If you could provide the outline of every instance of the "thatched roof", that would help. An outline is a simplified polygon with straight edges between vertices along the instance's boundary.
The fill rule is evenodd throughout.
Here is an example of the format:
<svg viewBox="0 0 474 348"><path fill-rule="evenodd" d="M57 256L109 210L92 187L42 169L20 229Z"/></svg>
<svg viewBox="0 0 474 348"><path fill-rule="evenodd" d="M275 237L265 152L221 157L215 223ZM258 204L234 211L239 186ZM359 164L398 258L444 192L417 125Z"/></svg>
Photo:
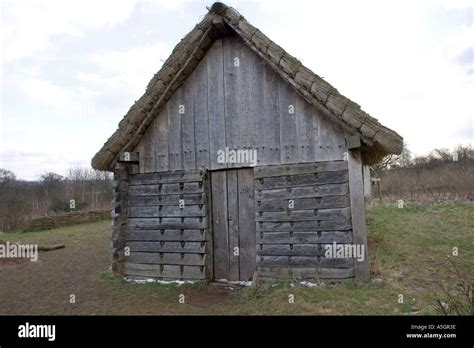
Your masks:
<svg viewBox="0 0 474 348"><path fill-rule="evenodd" d="M252 25L234 9L221 3L215 3L203 19L175 48L158 73L151 79L144 94L131 108L119 124L118 128L92 160L92 168L111 171L121 151L133 151L148 127L160 110L195 68L215 40L231 33L240 37L246 45L268 64L306 100L322 113L351 133L360 135L362 140L362 154L365 165L376 163L388 154L398 154L402 152L403 138L395 132L385 127L361 109L358 105L342 95L333 87L272 41L259 30Z"/></svg>

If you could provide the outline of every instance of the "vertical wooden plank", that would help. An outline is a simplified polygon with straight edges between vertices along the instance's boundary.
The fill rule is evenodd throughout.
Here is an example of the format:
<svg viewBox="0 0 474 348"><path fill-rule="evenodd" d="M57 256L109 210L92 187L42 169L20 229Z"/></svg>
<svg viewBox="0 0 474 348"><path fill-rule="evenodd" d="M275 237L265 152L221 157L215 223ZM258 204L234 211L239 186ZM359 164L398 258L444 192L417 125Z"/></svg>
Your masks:
<svg viewBox="0 0 474 348"><path fill-rule="evenodd" d="M229 251L228 226L227 203L227 187L226 172L224 171L211 172L212 212L212 224L213 234L214 256L214 279L228 279L229 273Z"/></svg>
<svg viewBox="0 0 474 348"><path fill-rule="evenodd" d="M144 151L144 144L143 137L139 142L134 151L139 153L139 173L144 173L145 154Z"/></svg>
<svg viewBox="0 0 474 348"><path fill-rule="evenodd" d="M353 243L357 245L364 245L364 261L358 261L354 258L355 277L356 281L369 281L368 253L367 250L367 238L366 231L365 212L364 199L361 156L360 149L348 150L348 163L349 185L350 194L351 214L353 237Z"/></svg>
<svg viewBox="0 0 474 348"><path fill-rule="evenodd" d="M264 105L264 109L261 115L256 115L258 127L256 133L258 136L257 138L263 137L266 150L265 152L265 156L261 156L258 152L258 158L262 160L258 163L259 165L276 164L280 164L280 127L278 82L280 79L278 75L269 66L265 66L263 79L264 83L263 87L264 91L263 95Z"/></svg>
<svg viewBox="0 0 474 348"><path fill-rule="evenodd" d="M297 137L297 142L298 162L301 163L309 162L313 162L315 157L315 153L313 127L313 107L301 97L297 95L296 98L296 107Z"/></svg>
<svg viewBox="0 0 474 348"><path fill-rule="evenodd" d="M204 189L203 191L205 196L204 198L207 208L206 212L207 216L208 239L208 243L206 263L206 268L207 272L206 275L206 279L212 280L215 278L214 269L214 235L212 213L213 206L212 205L211 177L210 172L206 170L203 176L204 182Z"/></svg>
<svg viewBox="0 0 474 348"><path fill-rule="evenodd" d="M175 93L172 97L167 103L168 109L169 137L169 170L172 171L181 170L183 166L182 165L182 156L181 123L181 116L179 113L179 107L181 104L181 99L182 91L180 87Z"/></svg>
<svg viewBox="0 0 474 348"><path fill-rule="evenodd" d="M240 255L239 232L239 217L238 184L237 170L229 170L227 173L227 188L228 220L229 246L229 280L239 280L239 261ZM239 255L235 255L235 250L239 250Z"/></svg>
<svg viewBox="0 0 474 348"><path fill-rule="evenodd" d="M169 147L168 130L169 126L168 121L168 111L166 106L158 115L154 122L155 123L156 145L156 171L161 172L168 171L169 167L169 152L168 145Z"/></svg>
<svg viewBox="0 0 474 348"><path fill-rule="evenodd" d="M224 77L222 40L216 40L207 53L208 94L209 131L210 147L209 153L211 169L219 169L226 168L226 164L219 164L217 161L217 151L226 147L226 131L224 109Z"/></svg>
<svg viewBox="0 0 474 348"><path fill-rule="evenodd" d="M240 40L236 40L236 47L241 54L240 66L238 69L238 95L239 115L237 127L238 127L238 132L236 141L238 149L243 149L252 150L258 147L263 159L265 156L265 145L263 137L256 137L256 125L258 118L262 117L264 107L263 92L263 61ZM249 166L249 164L242 164L238 167Z"/></svg>
<svg viewBox="0 0 474 348"><path fill-rule="evenodd" d="M279 80L278 86L279 98L280 135L281 163L294 163L298 162L298 154L296 146L296 139L297 135L296 124L296 115L290 112L295 109L295 97L294 92L288 84L282 80Z"/></svg>
<svg viewBox="0 0 474 348"><path fill-rule="evenodd" d="M206 168L210 168L209 147L209 127L208 104L208 87L207 64L207 56L205 56L198 65L194 72L195 76L194 91L194 115L195 143L196 163L197 169Z"/></svg>
<svg viewBox="0 0 474 348"><path fill-rule="evenodd" d="M154 127L153 122L148 128L143 137L143 141L144 163L144 172L155 172L155 160L156 159L155 152L155 138Z"/></svg>
<svg viewBox="0 0 474 348"><path fill-rule="evenodd" d="M182 147L183 169L186 170L192 170L196 169L195 139L194 128L194 74L191 74L187 79L182 87L182 104L184 113L180 114L182 123L181 128L182 134Z"/></svg>
<svg viewBox="0 0 474 348"><path fill-rule="evenodd" d="M249 280L251 279L256 268L256 236L255 213L254 190L253 169L238 169L238 180L239 224L240 246L239 252L240 254L240 280Z"/></svg>
<svg viewBox="0 0 474 348"><path fill-rule="evenodd" d="M242 89L248 86L248 76L243 76L242 71L242 65L245 61L241 51L237 43L237 38L233 37L228 37L223 40L224 74L224 95L225 123L226 145L229 149L237 150L239 146L240 124L239 119L246 116L243 113L248 106L243 104L242 97ZM236 165L232 163L228 163L227 167L232 169ZM246 82L245 86L241 85Z"/></svg>
<svg viewBox="0 0 474 348"><path fill-rule="evenodd" d="M343 154L346 150L345 149L345 143L344 132L341 127L336 124L330 120L323 116L319 116L319 134L317 148L316 160L326 161L339 160L343 160Z"/></svg>

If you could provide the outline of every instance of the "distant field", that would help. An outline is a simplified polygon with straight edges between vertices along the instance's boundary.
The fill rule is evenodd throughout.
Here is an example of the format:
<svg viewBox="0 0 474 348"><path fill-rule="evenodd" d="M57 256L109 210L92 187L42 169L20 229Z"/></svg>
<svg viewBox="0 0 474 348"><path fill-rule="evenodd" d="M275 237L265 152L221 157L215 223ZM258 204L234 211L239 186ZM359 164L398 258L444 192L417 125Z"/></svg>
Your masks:
<svg viewBox="0 0 474 348"><path fill-rule="evenodd" d="M406 205L402 210L394 206L373 206L368 209L369 249L373 282L361 285L348 283L310 288L298 285L293 287L289 284L279 284L267 291L257 292L251 288L235 291L225 291L209 287L201 283L180 286L152 284L130 284L120 279L112 278L107 271L109 264L108 243L110 222L91 223L47 231L22 233L0 233L0 240L18 241L43 245L66 244L66 248L40 253L39 262L24 261L20 263L0 260L0 314L67 314L105 315L215 314L219 315L242 314L280 315L297 314L331 315L366 314L382 315L403 314L438 314L435 304L437 299L449 303L440 287L446 287L452 297L460 299L460 308L467 308L467 300L460 295L456 286L458 279L454 268L445 256L451 254L454 247L458 248L459 256L453 258L461 271L465 273L464 279L472 281L474 277L474 204L444 204L440 205ZM178 302L180 293L185 295L185 305ZM288 294L294 294L294 304L288 303ZM68 302L72 293L76 299L75 305ZM403 304L397 301L401 293L404 299Z"/></svg>

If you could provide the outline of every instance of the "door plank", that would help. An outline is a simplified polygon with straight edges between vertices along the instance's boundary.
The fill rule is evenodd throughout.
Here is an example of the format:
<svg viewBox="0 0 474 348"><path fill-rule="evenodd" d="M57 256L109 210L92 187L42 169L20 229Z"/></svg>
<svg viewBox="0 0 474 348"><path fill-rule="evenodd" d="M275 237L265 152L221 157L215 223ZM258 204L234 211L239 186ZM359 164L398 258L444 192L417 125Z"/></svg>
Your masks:
<svg viewBox="0 0 474 348"><path fill-rule="evenodd" d="M238 172L238 186L239 190L238 194L239 208L239 223L240 245L240 280L249 280L251 279L256 268L256 229L254 215L255 210L254 195L254 190L253 169L240 169Z"/></svg>
<svg viewBox="0 0 474 348"><path fill-rule="evenodd" d="M216 172L211 172L212 207L213 225L214 255L214 278L219 279L225 279L228 277L229 267L229 256L228 252L229 248L228 234L227 197L227 188L226 171L218 171Z"/></svg>
<svg viewBox="0 0 474 348"><path fill-rule="evenodd" d="M229 244L229 276L228 280L239 280L239 261L240 257L239 232L239 217L238 184L237 170L232 170L227 172L227 192L228 222ZM239 251L237 255L235 255L235 251Z"/></svg>

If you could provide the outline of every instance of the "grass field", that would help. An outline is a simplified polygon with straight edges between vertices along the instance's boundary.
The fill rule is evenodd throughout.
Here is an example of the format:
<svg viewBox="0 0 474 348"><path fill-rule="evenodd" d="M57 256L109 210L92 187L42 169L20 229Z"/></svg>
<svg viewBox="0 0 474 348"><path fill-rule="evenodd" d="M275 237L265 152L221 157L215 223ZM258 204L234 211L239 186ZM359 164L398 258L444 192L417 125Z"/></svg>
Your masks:
<svg viewBox="0 0 474 348"><path fill-rule="evenodd" d="M447 302L448 295L441 288L446 287L454 298L459 298L467 314L469 310L467 299L459 294L457 285L459 281L455 268L445 256L452 255L453 248L457 247L460 255L451 257L465 275L463 279L473 282L474 276L474 224L472 204L445 204L427 206L407 205L402 209L392 206L373 206L368 208L369 252L373 282L360 285L348 283L311 288L299 285L279 284L266 291L255 291L252 287L236 291L226 291L200 283L186 285L134 284L111 277L107 270L109 265L108 243L110 222L86 224L42 232L18 233L0 233L0 240L17 241L42 245L65 244L67 248L40 253L38 262L24 261L20 262L0 261L0 315L10 314L123 315L197 314L236 315L337 315L360 314L364 315L423 314L438 314L435 304L437 298ZM185 294L185 304L179 303L180 294ZM70 304L70 295L75 295L76 304ZM289 294L294 295L294 303L288 303ZM399 294L403 295L403 303L399 303Z"/></svg>

